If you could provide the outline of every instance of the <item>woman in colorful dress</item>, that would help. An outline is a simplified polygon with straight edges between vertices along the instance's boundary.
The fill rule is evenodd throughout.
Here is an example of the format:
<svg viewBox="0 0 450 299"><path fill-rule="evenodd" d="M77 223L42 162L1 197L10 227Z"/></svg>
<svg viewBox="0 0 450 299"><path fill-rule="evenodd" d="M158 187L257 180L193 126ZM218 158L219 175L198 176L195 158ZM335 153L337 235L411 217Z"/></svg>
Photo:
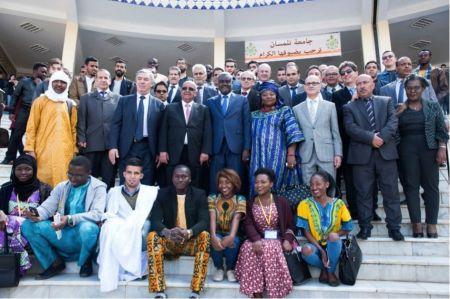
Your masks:
<svg viewBox="0 0 450 299"><path fill-rule="evenodd" d="M344 202L340 199L331 197L330 192L333 188L334 181L330 174L324 171L318 171L310 178L310 186L312 197L304 200L298 206L298 211L297 225L308 242L302 246L302 256L305 261L312 266L319 267L321 271L319 278L319 282L327 284L334 287L339 285L339 281L335 274L336 269L338 264L342 246L341 236L349 234L353 227L353 223L349 212Z"/></svg>
<svg viewBox="0 0 450 299"><path fill-rule="evenodd" d="M213 277L213 281L222 281L224 278L224 266L223 259L225 258L227 280L234 283L236 280L234 271L240 244L240 239L238 235L238 231L240 220L243 219L246 213L246 197L236 194L240 191L241 185L241 181L239 176L233 169L223 169L217 173L217 178L216 183L219 194L211 194L208 198L210 221L211 251L211 255L216 271Z"/></svg>
<svg viewBox="0 0 450 299"><path fill-rule="evenodd" d="M269 82L264 82L260 87L261 105L261 109L251 113L252 125L251 123L252 137L250 172L252 174L258 169L262 167L273 169L275 173L276 179L274 183L274 190L279 191L283 185L288 186L302 183L300 166L297 162L296 157L296 151L297 143L301 142L304 138L291 108L283 105L280 99L277 86ZM251 177L250 186L254 187L254 177ZM251 187L251 196L254 196L254 191Z"/></svg>
<svg viewBox="0 0 450 299"><path fill-rule="evenodd" d="M262 298L265 291L270 298L279 298L287 296L292 290L292 281L283 251L290 252L294 238L291 209L286 200L273 194L271 190L274 186L276 180L274 171L267 168L262 168L255 171L254 188L257 195L247 202L247 214L244 220L244 228L248 239L242 244L236 266L236 277L240 284L240 292L250 297Z"/></svg>
<svg viewBox="0 0 450 299"><path fill-rule="evenodd" d="M49 196L51 189L50 185L42 184L37 178L37 164L35 159L31 156L26 154L17 158L13 164L11 176L11 181L6 183L1 186L0 193L0 252L3 252L5 237L5 225L8 236L8 244L13 253L20 253L20 265L19 269L22 276L31 266L30 258L25 248L29 242L21 235L21 225L24 220L23 212L31 207L35 208L39 205Z"/></svg>

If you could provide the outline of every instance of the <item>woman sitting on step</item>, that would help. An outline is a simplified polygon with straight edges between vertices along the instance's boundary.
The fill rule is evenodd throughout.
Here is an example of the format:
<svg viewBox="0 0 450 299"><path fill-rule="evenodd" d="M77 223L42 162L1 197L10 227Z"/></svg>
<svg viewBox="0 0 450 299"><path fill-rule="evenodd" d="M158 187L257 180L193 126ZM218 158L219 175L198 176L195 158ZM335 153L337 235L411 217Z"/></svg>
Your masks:
<svg viewBox="0 0 450 299"><path fill-rule="evenodd" d="M327 284L334 287L339 285L339 281L335 274L339 259L342 247L342 243L340 236L349 234L353 227L353 223L349 212L345 204L341 199L333 198L328 195L334 188L334 181L330 174L322 170L314 173L310 180L310 186L312 197L304 200L299 204L298 209L297 227L300 228L303 235L308 241L302 248L302 258L309 264L321 268L321 272L319 278L319 282Z"/></svg>
<svg viewBox="0 0 450 299"><path fill-rule="evenodd" d="M26 210L37 207L49 196L51 189L49 185L41 183L37 178L37 165L36 160L31 156L26 154L19 157L14 161L11 174L11 181L2 185L0 191L0 252L3 252L5 240L5 227L8 237L8 245L12 252L20 254L19 270L22 275L31 267L30 258L25 248L28 243L21 233L21 224L25 219L22 214Z"/></svg>

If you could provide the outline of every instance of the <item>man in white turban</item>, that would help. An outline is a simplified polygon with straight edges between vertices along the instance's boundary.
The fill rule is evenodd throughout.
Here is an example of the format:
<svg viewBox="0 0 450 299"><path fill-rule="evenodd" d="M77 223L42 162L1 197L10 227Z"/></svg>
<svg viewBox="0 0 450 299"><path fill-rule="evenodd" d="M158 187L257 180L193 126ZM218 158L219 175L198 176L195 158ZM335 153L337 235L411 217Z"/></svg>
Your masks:
<svg viewBox="0 0 450 299"><path fill-rule="evenodd" d="M67 180L67 173L69 163L77 151L76 142L76 130L77 116L76 103L68 98L68 87L70 83L69 77L62 71L57 71L51 76L48 90L38 98L34 100L31 109L26 131L26 137L25 152L33 156L37 159L38 173L38 177L41 182L49 184L53 187L63 181Z"/></svg>

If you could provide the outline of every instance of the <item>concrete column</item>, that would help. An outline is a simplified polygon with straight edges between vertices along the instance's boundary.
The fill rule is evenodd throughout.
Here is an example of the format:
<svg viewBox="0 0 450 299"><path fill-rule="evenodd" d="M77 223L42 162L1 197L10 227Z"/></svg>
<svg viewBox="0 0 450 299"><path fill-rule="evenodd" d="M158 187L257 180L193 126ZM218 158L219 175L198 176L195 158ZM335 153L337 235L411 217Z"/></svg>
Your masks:
<svg viewBox="0 0 450 299"><path fill-rule="evenodd" d="M74 72L76 52L77 46L78 26L77 22L68 21L66 24L65 36L64 41L62 56L62 61L65 67L73 74Z"/></svg>
<svg viewBox="0 0 450 299"><path fill-rule="evenodd" d="M221 37L215 37L214 40L214 67L219 67L224 68L225 56L225 38Z"/></svg>
<svg viewBox="0 0 450 299"><path fill-rule="evenodd" d="M379 56L379 61L382 61L382 54L383 52L388 50L392 50L390 34L389 24L388 20L382 20L377 22L377 26L378 44L379 53L380 57Z"/></svg>
<svg viewBox="0 0 450 299"><path fill-rule="evenodd" d="M376 52L374 34L372 24L368 23L361 25L362 46L364 63L365 63L371 60L376 60Z"/></svg>

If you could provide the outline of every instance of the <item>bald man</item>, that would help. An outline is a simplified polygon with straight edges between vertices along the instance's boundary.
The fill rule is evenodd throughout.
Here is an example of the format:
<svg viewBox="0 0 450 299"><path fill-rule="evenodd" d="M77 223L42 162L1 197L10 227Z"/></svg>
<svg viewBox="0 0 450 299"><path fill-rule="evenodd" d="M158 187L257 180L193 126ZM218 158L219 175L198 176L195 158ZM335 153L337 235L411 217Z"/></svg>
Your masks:
<svg viewBox="0 0 450 299"><path fill-rule="evenodd" d="M389 97L373 96L374 83L372 78L368 75L364 74L357 77L356 84L357 98L343 107L345 129L350 139L347 162L353 166L353 175L355 187L360 230L356 237L367 240L371 235L371 225L373 205L372 194L377 178L383 198L383 204L386 214L386 219L389 236L396 241L405 240L399 229L402 217L400 207L400 201L398 187L398 178L397 163L398 155L395 140L398 122L392 101Z"/></svg>

